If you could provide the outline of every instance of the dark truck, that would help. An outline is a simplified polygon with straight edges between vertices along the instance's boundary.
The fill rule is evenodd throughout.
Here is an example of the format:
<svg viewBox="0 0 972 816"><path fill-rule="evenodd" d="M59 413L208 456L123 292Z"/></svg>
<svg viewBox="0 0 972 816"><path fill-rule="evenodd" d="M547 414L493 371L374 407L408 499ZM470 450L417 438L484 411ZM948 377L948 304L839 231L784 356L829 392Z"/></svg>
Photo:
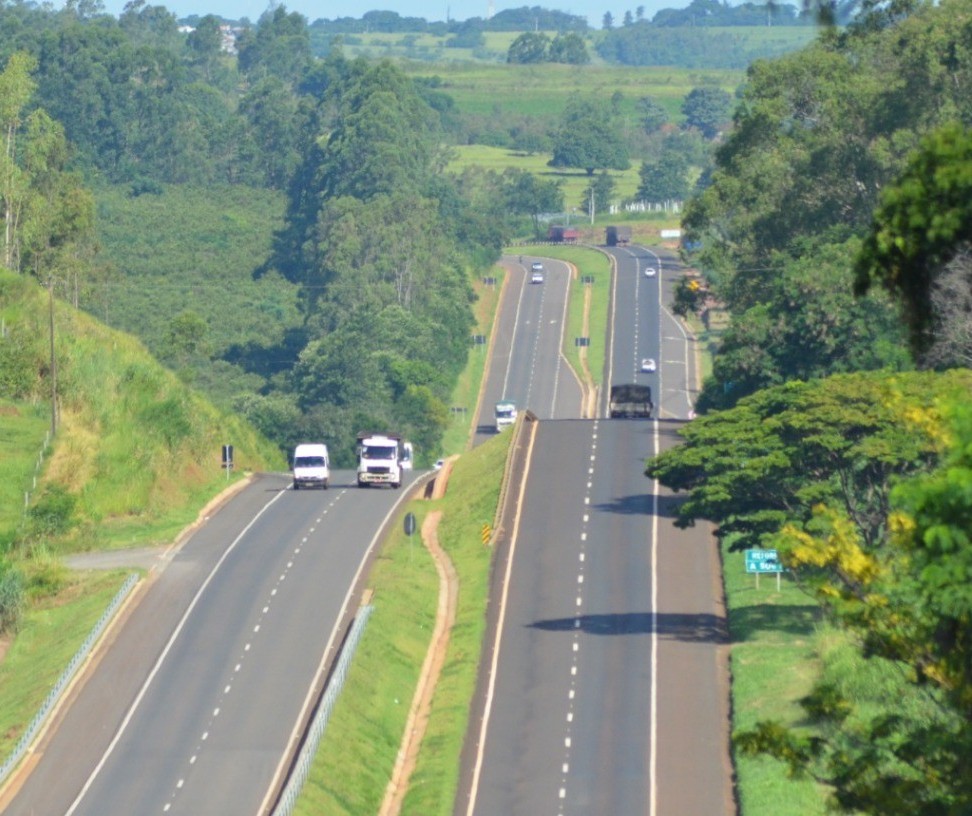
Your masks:
<svg viewBox="0 0 972 816"><path fill-rule="evenodd" d="M576 243L579 238L579 231L575 228L567 226L551 225L548 231L548 241L560 243Z"/></svg>
<svg viewBox="0 0 972 816"><path fill-rule="evenodd" d="M653 408L650 386L631 384L625 384L612 386L610 396L610 417L615 418L650 418Z"/></svg>
<svg viewBox="0 0 972 816"><path fill-rule="evenodd" d="M606 227L606 242L608 246L622 246L630 243L632 236L632 230L630 226L621 225L623 226L610 226Z"/></svg>

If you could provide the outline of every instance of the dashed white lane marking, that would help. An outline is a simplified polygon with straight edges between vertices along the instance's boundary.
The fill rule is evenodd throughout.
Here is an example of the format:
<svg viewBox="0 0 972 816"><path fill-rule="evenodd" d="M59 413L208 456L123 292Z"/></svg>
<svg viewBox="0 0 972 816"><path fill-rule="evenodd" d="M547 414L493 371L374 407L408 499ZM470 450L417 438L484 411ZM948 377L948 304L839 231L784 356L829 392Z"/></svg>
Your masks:
<svg viewBox="0 0 972 816"><path fill-rule="evenodd" d="M584 601L582 590L585 582L586 546L588 539L588 526L592 515L586 509L582 514L580 536L581 547L578 556L578 565L577 580L578 594L575 599L576 612L572 623L573 632L571 644L572 657L570 667L571 681L569 685L566 715L566 733L564 739L564 756L561 768L561 778L558 792L557 815L563 816L568 799L571 750L573 744L571 730L575 715L574 704L576 693L576 678L579 671L580 637L583 631L583 622L581 611ZM596 458L597 420L594 421L592 431L589 476L593 476ZM593 480L588 479L584 499L585 506L590 506Z"/></svg>
<svg viewBox="0 0 972 816"><path fill-rule="evenodd" d="M192 767L197 763L203 744L208 740L211 729L219 715L221 710L221 706L216 706L213 710L206 729L202 731L199 742L188 760L188 766ZM286 562L286 570L279 576L275 585L270 589L269 594L271 599L277 596L281 584L285 581L288 574L294 567L295 562L293 557ZM175 784L173 792L163 807L163 812L169 812L172 808L176 795L185 785L186 777L180 777ZM232 675L238 675L243 667L243 657L252 650L252 642L246 642L243 647L243 654L234 665L232 671ZM252 630L254 634L259 633L261 629L263 618L269 614L271 607L269 601L261 608L260 616L253 626ZM300 539L302 545L309 542L310 535L316 531L317 527L313 526L309 528L308 534ZM232 683L226 683L222 690L222 697L229 695L232 689ZM335 492L332 499L331 504L338 500L345 491ZM302 551L299 545L294 548L292 556L297 556ZM321 518L317 518L316 525L321 524Z"/></svg>

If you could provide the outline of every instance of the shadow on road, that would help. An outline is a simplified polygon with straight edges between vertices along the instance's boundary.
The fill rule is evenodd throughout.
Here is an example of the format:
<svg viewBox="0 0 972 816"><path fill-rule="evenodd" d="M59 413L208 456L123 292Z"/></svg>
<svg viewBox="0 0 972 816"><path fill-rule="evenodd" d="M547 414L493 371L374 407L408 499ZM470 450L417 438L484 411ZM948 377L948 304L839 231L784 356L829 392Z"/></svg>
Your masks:
<svg viewBox="0 0 972 816"><path fill-rule="evenodd" d="M596 614L537 621L527 626L544 631L565 632L579 630L587 634L606 635L647 635L653 633L651 613L636 613ZM725 619L711 614L658 613L656 632L663 639L700 643L727 643L727 632Z"/></svg>

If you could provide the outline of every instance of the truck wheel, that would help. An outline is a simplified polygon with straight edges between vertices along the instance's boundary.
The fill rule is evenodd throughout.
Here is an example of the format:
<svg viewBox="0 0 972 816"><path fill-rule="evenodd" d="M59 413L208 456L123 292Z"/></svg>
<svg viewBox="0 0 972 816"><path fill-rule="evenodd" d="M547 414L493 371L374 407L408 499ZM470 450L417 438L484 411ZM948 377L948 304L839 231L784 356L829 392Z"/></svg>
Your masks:
<svg viewBox="0 0 972 816"><path fill-rule="evenodd" d="M401 486L401 482L394 482L396 483L392 483L392 487L395 489L399 489Z"/></svg>
<svg viewBox="0 0 972 816"><path fill-rule="evenodd" d="M293 484L293 489L296 490L294 491L299 490L299 483L295 481Z"/></svg>

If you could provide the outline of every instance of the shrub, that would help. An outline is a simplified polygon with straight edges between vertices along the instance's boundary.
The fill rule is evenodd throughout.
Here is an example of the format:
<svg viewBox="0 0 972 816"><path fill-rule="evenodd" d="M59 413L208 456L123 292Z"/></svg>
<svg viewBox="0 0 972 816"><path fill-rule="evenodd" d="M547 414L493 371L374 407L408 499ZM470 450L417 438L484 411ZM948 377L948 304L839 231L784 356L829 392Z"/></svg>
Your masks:
<svg viewBox="0 0 972 816"><path fill-rule="evenodd" d="M75 496L59 485L48 485L38 499L28 510L28 519L32 536L51 536L61 534L70 529L77 501Z"/></svg>
<svg viewBox="0 0 972 816"><path fill-rule="evenodd" d="M24 585L22 573L6 561L0 561L0 633L16 631L20 622L24 607Z"/></svg>

